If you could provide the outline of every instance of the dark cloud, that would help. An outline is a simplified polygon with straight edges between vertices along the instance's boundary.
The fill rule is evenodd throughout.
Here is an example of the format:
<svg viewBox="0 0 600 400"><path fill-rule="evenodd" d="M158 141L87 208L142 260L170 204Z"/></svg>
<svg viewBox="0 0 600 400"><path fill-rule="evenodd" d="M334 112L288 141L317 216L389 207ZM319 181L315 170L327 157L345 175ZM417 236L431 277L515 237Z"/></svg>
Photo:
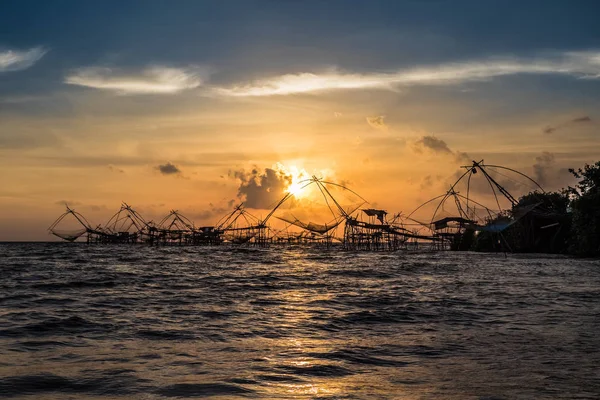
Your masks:
<svg viewBox="0 0 600 400"><path fill-rule="evenodd" d="M453 154L452 150L447 146L446 142L434 136L424 136L415 142L415 150L420 153L423 149L427 149L432 151L436 153L440 153Z"/></svg>
<svg viewBox="0 0 600 400"><path fill-rule="evenodd" d="M249 172L243 170L229 171L229 176L240 181L240 185L238 189L238 198L243 201L248 208L261 209L269 209L285 195L285 190L292 181L292 177L281 172L270 168L266 168L262 171L255 167Z"/></svg>
<svg viewBox="0 0 600 400"><path fill-rule="evenodd" d="M592 121L591 117L586 115L586 116L577 117L565 122L559 124L554 126L549 126L543 129L543 133L546 134L550 134L562 129L567 128L572 125L579 124L591 123Z"/></svg>
<svg viewBox="0 0 600 400"><path fill-rule="evenodd" d="M577 123L583 123L590 122L592 121L591 117L587 116L582 116L584 117L575 118L570 122Z"/></svg>
<svg viewBox="0 0 600 400"><path fill-rule="evenodd" d="M413 148L417 153L421 153L425 150L440 154L454 155L456 162L461 163L469 163L471 160L470 156L465 152L458 151L454 151L449 147L445 141L434 136L424 136L416 141Z"/></svg>
<svg viewBox="0 0 600 400"><path fill-rule="evenodd" d="M159 165L156 167L160 172L161 173L165 175L170 175L179 174L182 172L181 171L178 167L173 164L169 162L165 164Z"/></svg>

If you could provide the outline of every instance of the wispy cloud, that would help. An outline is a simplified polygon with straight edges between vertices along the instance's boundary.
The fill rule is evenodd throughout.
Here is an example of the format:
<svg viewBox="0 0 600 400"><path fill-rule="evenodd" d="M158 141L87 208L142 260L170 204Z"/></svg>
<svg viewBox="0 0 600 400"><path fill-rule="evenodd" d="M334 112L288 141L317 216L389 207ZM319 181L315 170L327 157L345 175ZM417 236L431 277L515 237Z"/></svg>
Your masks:
<svg viewBox="0 0 600 400"><path fill-rule="evenodd" d="M28 50L8 50L0 51L0 73L5 72L23 70L32 66L44 56L48 51L40 47L36 47Z"/></svg>
<svg viewBox="0 0 600 400"><path fill-rule="evenodd" d="M391 89L391 82L383 75L345 74L333 70L320 74L309 73L289 74L255 81L246 85L234 86L230 88L216 88L218 94L229 96L260 96L281 95L341 89L355 89L381 87L382 88L386 87Z"/></svg>
<svg viewBox="0 0 600 400"><path fill-rule="evenodd" d="M592 121L591 117L587 116L583 116L581 117L575 118L571 121L574 123L585 123L590 122Z"/></svg>
<svg viewBox="0 0 600 400"><path fill-rule="evenodd" d="M226 96L261 96L284 95L350 89L383 89L394 90L403 86L428 85L449 85L488 80L497 77L520 74L551 74L572 76L577 78L600 79L600 52L596 51L561 53L543 57L522 58L512 57L501 57L463 62L446 63L432 66L423 66L396 70L391 72L363 74L342 72L336 69L332 69L319 73L304 73L280 75L226 88L215 88L216 93Z"/></svg>
<svg viewBox="0 0 600 400"><path fill-rule="evenodd" d="M376 129L380 129L384 130L388 128L384 120L385 116L383 115L379 115L381 116L366 117L366 120L369 125Z"/></svg>
<svg viewBox="0 0 600 400"><path fill-rule="evenodd" d="M535 159L536 162L533 166L535 180L541 185L544 185L548 183L548 178L549 170L554 166L555 162L555 155L549 152L543 152L541 156L537 156Z"/></svg>
<svg viewBox="0 0 600 400"><path fill-rule="evenodd" d="M578 117L553 126L548 126L544 128L543 133L550 134L562 129L570 127L574 125L588 124L592 122L591 116L587 116Z"/></svg>
<svg viewBox="0 0 600 400"><path fill-rule="evenodd" d="M65 77L65 83L116 92L120 94L172 94L185 90L199 87L203 82L201 70L197 68L176 68L160 66L154 66L145 69L136 74L128 74L121 71L108 68L92 67L76 69L72 74Z"/></svg>

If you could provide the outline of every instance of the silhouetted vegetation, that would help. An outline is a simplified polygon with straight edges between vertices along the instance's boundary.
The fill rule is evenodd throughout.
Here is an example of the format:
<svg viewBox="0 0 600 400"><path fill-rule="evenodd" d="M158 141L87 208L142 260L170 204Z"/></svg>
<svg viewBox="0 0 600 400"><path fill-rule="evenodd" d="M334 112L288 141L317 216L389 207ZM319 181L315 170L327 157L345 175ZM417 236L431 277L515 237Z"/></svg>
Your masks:
<svg viewBox="0 0 600 400"><path fill-rule="evenodd" d="M521 197L518 202L508 214L516 221L507 228L500 232L483 231L478 234L470 249L478 251L500 251L571 254L581 256L600 256L600 161L592 165L585 165L583 169L569 170L579 181L575 186L556 192L543 193L538 191L531 192ZM500 215L488 222L492 224L501 222L506 219L507 215Z"/></svg>
<svg viewBox="0 0 600 400"><path fill-rule="evenodd" d="M580 179L579 183L574 187L569 187L568 191L571 197L570 205L572 212L572 233L570 251L575 254L585 256L600 256L600 161L592 165L586 164L584 168L576 170L571 169L570 171L576 178Z"/></svg>

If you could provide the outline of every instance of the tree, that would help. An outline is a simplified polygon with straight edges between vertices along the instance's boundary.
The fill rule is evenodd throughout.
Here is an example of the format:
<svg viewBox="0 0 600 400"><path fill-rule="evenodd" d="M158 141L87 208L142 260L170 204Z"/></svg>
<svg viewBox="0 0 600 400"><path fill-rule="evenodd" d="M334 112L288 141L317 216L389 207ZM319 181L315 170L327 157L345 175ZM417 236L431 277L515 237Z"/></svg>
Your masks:
<svg viewBox="0 0 600 400"><path fill-rule="evenodd" d="M600 161L592 165L586 164L583 169L579 168L578 170L571 169L569 170L576 178L580 180L576 186L568 189L572 199L571 203L571 207L573 215L571 251L577 255L590 256L600 256Z"/></svg>
<svg viewBox="0 0 600 400"><path fill-rule="evenodd" d="M539 207L549 212L560 213L566 213L569 205L569 192L563 189L563 192L550 192L542 193L536 190L525 195L519 198L518 203L515 207L525 207L531 205L540 203Z"/></svg>
<svg viewBox="0 0 600 400"><path fill-rule="evenodd" d="M564 253L568 251L571 229L571 216L568 212L569 198L567 192L553 192L543 193L536 190L521 197L518 202L509 213L500 215L489 222L493 224L514 221L510 226L501 232L487 231L480 232L472 249L482 251L503 251L537 253Z"/></svg>
<svg viewBox="0 0 600 400"><path fill-rule="evenodd" d="M578 170L570 169L569 170L577 179L581 179L575 188L569 187L569 190L576 196L580 196L591 193L598 193L600 190L600 161L599 161L592 165L586 164L583 169L579 168Z"/></svg>
<svg viewBox="0 0 600 400"><path fill-rule="evenodd" d="M561 192L550 192L542 193L535 191L521 197L518 203L513 209L513 214L517 216L521 215L518 222L514 225L518 240L515 246L529 252L554 253L567 253L570 241L571 227L571 216L568 211L569 201L569 195L565 190ZM538 205L533 209L529 209L532 205ZM524 209L525 213L521 214Z"/></svg>

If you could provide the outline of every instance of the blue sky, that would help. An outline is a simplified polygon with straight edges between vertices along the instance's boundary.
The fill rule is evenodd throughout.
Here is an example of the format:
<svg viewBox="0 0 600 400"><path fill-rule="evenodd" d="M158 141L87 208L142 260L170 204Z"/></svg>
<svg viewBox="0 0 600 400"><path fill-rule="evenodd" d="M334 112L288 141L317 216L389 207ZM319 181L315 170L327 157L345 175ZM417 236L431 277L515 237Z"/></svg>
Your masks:
<svg viewBox="0 0 600 400"><path fill-rule="evenodd" d="M121 1L82 2L61 0L50 2L28 1L4 1L0 21L0 47L24 49L39 46L51 50L35 71L49 78L61 76L65 69L92 64L118 64L122 66L137 66L160 61L170 64L208 64L218 69L222 79L312 68L334 64L356 72L402 67L406 65L430 64L500 55L526 55L547 51L570 51L595 47L600 40L600 28L597 23L600 6L596 1L282 1Z"/></svg>

